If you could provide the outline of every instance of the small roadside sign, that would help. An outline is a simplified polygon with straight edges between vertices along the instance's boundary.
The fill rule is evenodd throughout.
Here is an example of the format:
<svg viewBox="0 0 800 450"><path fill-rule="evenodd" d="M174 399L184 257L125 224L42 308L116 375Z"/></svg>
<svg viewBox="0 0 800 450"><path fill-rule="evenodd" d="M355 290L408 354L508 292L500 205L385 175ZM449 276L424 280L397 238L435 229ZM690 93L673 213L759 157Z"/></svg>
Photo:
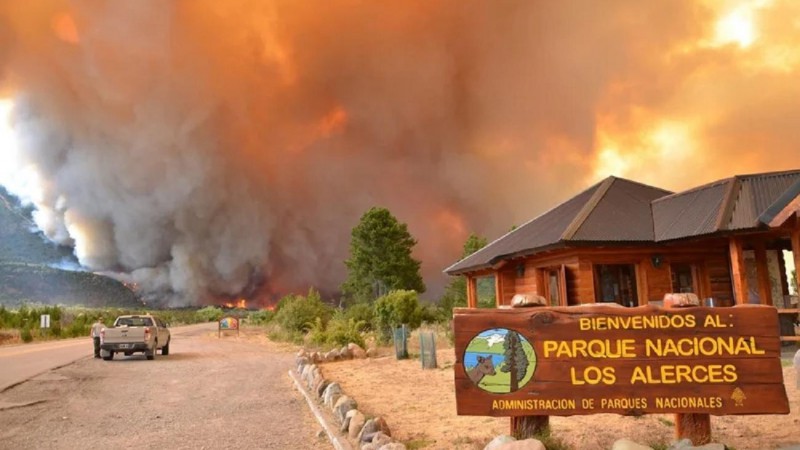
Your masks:
<svg viewBox="0 0 800 450"><path fill-rule="evenodd" d="M50 315L48 314L44 314L40 316L40 328L44 329L46 328L50 328Z"/></svg>
<svg viewBox="0 0 800 450"><path fill-rule="evenodd" d="M237 331L237 337L239 334L239 320L234 317L224 317L219 321L218 328L218 337L221 337L222 331L233 331L233 330Z"/></svg>

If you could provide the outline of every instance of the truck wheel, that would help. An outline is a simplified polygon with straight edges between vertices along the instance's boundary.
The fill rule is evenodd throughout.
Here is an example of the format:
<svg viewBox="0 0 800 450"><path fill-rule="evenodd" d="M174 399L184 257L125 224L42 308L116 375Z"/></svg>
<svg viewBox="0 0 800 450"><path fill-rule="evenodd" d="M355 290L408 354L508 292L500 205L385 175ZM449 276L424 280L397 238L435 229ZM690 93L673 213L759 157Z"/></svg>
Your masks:
<svg viewBox="0 0 800 450"><path fill-rule="evenodd" d="M147 350L145 351L146 359L149 360L154 360L157 352L157 342L155 342L153 347L152 350Z"/></svg>
<svg viewBox="0 0 800 450"><path fill-rule="evenodd" d="M114 353L115 352L112 351L108 352L108 356L103 356L103 360L108 361L112 360L114 357Z"/></svg>
<svg viewBox="0 0 800 450"><path fill-rule="evenodd" d="M170 355L169 354L169 349L170 341L168 340L167 344L162 348L161 352L162 356Z"/></svg>

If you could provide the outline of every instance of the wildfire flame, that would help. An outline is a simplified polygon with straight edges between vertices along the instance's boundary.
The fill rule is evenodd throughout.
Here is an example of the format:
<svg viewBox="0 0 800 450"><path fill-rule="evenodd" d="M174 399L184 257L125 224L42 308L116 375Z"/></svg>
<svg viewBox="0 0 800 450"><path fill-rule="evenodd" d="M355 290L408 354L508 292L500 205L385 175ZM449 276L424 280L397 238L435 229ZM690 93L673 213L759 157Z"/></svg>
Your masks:
<svg viewBox="0 0 800 450"><path fill-rule="evenodd" d="M241 298L235 301L223 303L223 306L230 309L247 309L247 300L243 298Z"/></svg>

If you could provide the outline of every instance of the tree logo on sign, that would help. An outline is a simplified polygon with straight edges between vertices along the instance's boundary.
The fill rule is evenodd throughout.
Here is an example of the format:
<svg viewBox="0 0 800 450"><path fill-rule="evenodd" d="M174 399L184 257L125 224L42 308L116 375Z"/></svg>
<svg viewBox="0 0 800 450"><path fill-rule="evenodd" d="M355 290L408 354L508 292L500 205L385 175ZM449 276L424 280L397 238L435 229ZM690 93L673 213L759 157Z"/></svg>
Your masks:
<svg viewBox="0 0 800 450"><path fill-rule="evenodd" d="M493 328L480 333L472 339L466 349L463 361L464 369L471 381L480 388L490 393L508 393L517 391L531 380L536 366L536 356L533 348L526 338L519 333L505 328Z"/></svg>

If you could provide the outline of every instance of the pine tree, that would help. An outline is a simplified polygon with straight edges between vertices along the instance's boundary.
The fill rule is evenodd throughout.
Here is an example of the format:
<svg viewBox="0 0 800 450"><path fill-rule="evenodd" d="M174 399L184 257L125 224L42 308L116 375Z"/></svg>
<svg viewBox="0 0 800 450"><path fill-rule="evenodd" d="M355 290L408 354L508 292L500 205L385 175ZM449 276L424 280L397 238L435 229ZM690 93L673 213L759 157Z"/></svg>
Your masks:
<svg viewBox="0 0 800 450"><path fill-rule="evenodd" d="M421 294L426 289L420 274L420 262L411 256L412 249L417 241L409 234L406 223L401 223L385 208L373 207L362 216L357 226L353 228L351 235L350 256L345 262L348 269L348 277L341 287L343 293L350 301L361 302L370 301L393 290L413 290Z"/></svg>
<svg viewBox="0 0 800 450"><path fill-rule="evenodd" d="M513 331L508 331L503 343L504 349L505 364L500 370L510 374L510 392L514 392L519 389L519 382L524 378L529 366L529 362L525 353L519 334Z"/></svg>

